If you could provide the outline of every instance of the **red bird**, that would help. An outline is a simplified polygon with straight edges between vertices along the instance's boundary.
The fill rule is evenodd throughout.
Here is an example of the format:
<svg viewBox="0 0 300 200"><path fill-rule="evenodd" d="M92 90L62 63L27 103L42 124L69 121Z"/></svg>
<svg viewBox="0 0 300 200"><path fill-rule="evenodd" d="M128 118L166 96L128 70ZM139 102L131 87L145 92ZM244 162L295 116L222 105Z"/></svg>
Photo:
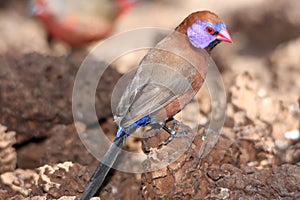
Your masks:
<svg viewBox="0 0 300 200"><path fill-rule="evenodd" d="M203 84L207 70L209 54L214 47L222 41L228 42L232 42L231 37L227 30L224 22L215 14L209 11L200 11L191 14L169 35L161 41L152 49L148 53L142 60L133 78L125 90L120 100L116 110L115 118L119 128L115 139L96 170L82 196L81 199L86 200L95 194L103 182L109 170L117 158L119 151L126 139L137 129L142 126L151 125L159 125L171 135L163 144L167 144L178 133L165 125L166 121L172 119L174 115L181 111L185 105L189 103Z"/></svg>
<svg viewBox="0 0 300 200"><path fill-rule="evenodd" d="M45 26L51 39L52 37L68 44L73 47L82 46L93 41L102 39L110 35L113 29L115 19L139 0L61 0L31 0L30 7L32 14L41 20Z"/></svg>

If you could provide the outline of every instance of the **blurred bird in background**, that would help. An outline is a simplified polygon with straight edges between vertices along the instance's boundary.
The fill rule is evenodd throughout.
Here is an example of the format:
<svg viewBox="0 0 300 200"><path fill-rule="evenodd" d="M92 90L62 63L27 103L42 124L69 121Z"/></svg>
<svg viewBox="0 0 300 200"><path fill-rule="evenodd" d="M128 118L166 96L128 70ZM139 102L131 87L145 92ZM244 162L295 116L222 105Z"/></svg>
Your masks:
<svg viewBox="0 0 300 200"><path fill-rule="evenodd" d="M130 8L141 0L65 0L31 0L29 6L31 14L41 20L48 32L48 41L51 42L52 38L59 40L73 47L80 47L94 41L100 40L109 36L113 31L115 20Z"/></svg>
<svg viewBox="0 0 300 200"><path fill-rule="evenodd" d="M215 14L209 11L200 11L191 14L176 28L174 32L167 36L152 49L148 53L142 60L133 78L125 90L116 109L115 120L118 124L118 130L115 138L92 177L81 198L83 200L87 200L95 194L102 184L109 170L116 160L122 146L126 139L137 129L142 126L151 125L158 125L169 133L170 137L162 144L167 144L174 137L180 134L166 126L166 121L172 120L174 115L181 111L185 105L189 103L201 87L204 81L208 65L209 55L212 49L218 44L223 41L231 43L232 39L226 28L225 23Z"/></svg>

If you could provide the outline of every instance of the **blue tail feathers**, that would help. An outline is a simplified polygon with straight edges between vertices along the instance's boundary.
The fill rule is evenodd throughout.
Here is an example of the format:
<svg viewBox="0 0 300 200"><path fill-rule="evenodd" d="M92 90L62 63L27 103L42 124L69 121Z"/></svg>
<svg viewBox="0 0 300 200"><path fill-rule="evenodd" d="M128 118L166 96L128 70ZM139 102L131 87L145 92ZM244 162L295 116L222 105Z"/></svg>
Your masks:
<svg viewBox="0 0 300 200"><path fill-rule="evenodd" d="M121 126L119 126L116 136L118 138L122 136L124 135L122 134L126 134L126 137L130 136L135 130L144 125L147 125L150 121L150 116L148 115L144 117L137 121L133 124L127 127L128 128L124 128Z"/></svg>
<svg viewBox="0 0 300 200"><path fill-rule="evenodd" d="M116 138L118 138L126 132L122 131L125 129L123 128L120 126L119 126L116 136Z"/></svg>
<svg viewBox="0 0 300 200"><path fill-rule="evenodd" d="M89 183L82 195L80 200L89 200L97 191L101 186L106 176L110 169L113 165L127 137L131 135L135 130L141 126L146 125L151 122L150 121L150 116L148 115L139 120L133 124L125 128L121 126L119 126L116 137L108 150L102 159L101 163L99 165L91 178Z"/></svg>

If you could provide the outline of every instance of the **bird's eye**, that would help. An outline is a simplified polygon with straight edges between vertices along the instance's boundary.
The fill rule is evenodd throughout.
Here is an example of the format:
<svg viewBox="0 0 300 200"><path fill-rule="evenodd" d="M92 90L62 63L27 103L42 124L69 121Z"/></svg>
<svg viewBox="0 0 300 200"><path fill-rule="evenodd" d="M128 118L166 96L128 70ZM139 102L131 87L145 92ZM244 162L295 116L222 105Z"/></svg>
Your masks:
<svg viewBox="0 0 300 200"><path fill-rule="evenodd" d="M215 31L213 27L207 26L206 29L207 32L212 35L213 33L214 35Z"/></svg>

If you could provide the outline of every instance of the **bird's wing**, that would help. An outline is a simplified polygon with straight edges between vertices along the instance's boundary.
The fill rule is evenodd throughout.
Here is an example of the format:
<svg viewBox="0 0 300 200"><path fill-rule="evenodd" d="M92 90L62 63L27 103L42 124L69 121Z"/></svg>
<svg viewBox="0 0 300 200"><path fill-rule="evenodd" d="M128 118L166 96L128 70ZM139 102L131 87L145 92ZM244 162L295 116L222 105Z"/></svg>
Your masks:
<svg viewBox="0 0 300 200"><path fill-rule="evenodd" d="M121 113L125 111L125 115L122 118L121 126L126 127L135 122L143 117L148 115L162 108L169 103L186 92L190 88L190 84L187 80L183 79L174 79L177 77L173 75L165 75L173 81L161 83L151 80L149 80L140 87L134 87L134 90L130 90L127 96L121 100L119 105L125 105L122 103L128 102L127 107L119 106L117 112ZM133 86L136 82L134 81Z"/></svg>
<svg viewBox="0 0 300 200"><path fill-rule="evenodd" d="M144 117L162 108L189 90L190 90L193 83L193 78L197 71L194 65L196 64L201 65L205 64L203 56L199 58L193 55L193 58L189 59L177 54L176 49L185 48L179 43L174 42L174 37L172 41L169 36L161 42L145 56L138 68L135 75L123 94L116 109L115 116L116 121L120 123L124 128ZM164 50L167 48L160 49L161 47L173 48L169 51Z"/></svg>

